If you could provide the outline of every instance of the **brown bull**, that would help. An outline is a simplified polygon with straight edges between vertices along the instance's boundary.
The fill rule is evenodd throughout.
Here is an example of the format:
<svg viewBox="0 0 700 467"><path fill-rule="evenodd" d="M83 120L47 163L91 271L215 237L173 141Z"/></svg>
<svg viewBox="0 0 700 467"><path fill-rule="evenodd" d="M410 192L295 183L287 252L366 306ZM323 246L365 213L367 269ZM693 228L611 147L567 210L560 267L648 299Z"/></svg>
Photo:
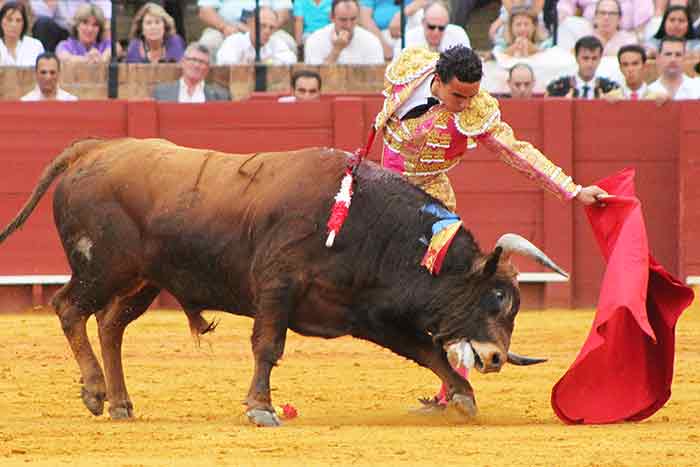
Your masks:
<svg viewBox="0 0 700 467"><path fill-rule="evenodd" d="M367 162L360 165L350 214L332 249L325 248L325 223L347 161L346 153L327 149L309 149L295 152L236 155L180 147L163 140L120 139L111 141L83 140L68 148L47 167L31 197L16 218L0 234L0 242L22 225L53 181L63 174L54 194L54 217L72 272L71 280L51 300L83 376L82 401L95 416L102 413L107 399L112 418L131 418L133 407L125 385L120 353L125 326L143 314L162 289L171 292L182 304L194 333L204 333L212 328L201 316L202 309L216 309L251 317L254 321L251 341L256 368L246 400L250 421L262 425L280 424L270 401L270 371L283 354L287 328L304 335L328 338L350 335L377 343L432 370L447 386L450 401L469 416L476 410L472 387L451 368L446 352L459 343L475 350L477 370L498 371L507 360L519 364L532 363L507 352L520 299L514 269L507 257L511 251L523 251L556 268L542 253L512 236L487 256L481 253L471 234L462 228L456 236L438 276L434 277L419 265L436 218L420 209L436 200L399 177ZM86 332L86 320L94 313L97 319L105 373L93 353Z"/></svg>

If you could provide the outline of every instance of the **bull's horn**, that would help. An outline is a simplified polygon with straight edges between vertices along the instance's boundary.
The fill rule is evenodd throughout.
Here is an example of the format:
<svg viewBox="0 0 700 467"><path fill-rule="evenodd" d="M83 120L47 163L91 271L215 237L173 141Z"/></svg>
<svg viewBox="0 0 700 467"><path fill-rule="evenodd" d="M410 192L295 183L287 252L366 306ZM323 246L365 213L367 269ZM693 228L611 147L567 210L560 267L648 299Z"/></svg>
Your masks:
<svg viewBox="0 0 700 467"><path fill-rule="evenodd" d="M508 352L507 355L507 362L519 366L524 366L536 364L548 361L544 358L535 358L523 356L514 353Z"/></svg>
<svg viewBox="0 0 700 467"><path fill-rule="evenodd" d="M495 246L503 248L503 257L507 258L511 253L516 252L533 259L544 266L568 278L568 274L557 265L539 249L526 239L518 234L508 233L501 236Z"/></svg>

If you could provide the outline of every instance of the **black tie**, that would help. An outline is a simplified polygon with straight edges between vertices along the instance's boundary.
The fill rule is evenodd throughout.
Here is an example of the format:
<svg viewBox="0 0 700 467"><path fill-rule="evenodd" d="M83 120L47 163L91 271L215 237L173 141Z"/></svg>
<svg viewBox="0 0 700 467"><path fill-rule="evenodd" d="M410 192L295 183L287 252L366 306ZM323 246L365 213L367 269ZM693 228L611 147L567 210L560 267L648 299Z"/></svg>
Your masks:
<svg viewBox="0 0 700 467"><path fill-rule="evenodd" d="M582 98L587 99L588 97L588 95L590 88L587 84L584 84L583 88L582 86L583 94Z"/></svg>
<svg viewBox="0 0 700 467"><path fill-rule="evenodd" d="M412 119L419 117L428 111L432 106L439 104L439 100L431 96L427 98L427 103L416 106L409 110L401 119L402 120Z"/></svg>

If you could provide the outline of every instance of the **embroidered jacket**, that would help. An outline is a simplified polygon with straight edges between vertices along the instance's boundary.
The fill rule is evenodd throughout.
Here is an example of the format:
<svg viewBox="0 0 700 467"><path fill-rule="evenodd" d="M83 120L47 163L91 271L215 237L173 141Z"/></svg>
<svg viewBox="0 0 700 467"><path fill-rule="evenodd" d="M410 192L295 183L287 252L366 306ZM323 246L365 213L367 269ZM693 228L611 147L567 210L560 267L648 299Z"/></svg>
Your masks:
<svg viewBox="0 0 700 467"><path fill-rule="evenodd" d="M439 54L423 48L408 48L387 67L385 77L384 106L375 121L375 129L383 134L384 144L382 164L385 168L404 174L411 181L445 203L448 208L454 209L456 204L453 191L445 174L460 162L466 151L481 143L498 155L507 163L537 181L545 188L562 198L570 199L577 195L581 187L529 143L517 140L510 126L501 121L498 101L482 89L472 100L468 108L458 113L449 112L443 105L436 105L420 117L404 120L398 118L396 111L426 79L432 79Z"/></svg>

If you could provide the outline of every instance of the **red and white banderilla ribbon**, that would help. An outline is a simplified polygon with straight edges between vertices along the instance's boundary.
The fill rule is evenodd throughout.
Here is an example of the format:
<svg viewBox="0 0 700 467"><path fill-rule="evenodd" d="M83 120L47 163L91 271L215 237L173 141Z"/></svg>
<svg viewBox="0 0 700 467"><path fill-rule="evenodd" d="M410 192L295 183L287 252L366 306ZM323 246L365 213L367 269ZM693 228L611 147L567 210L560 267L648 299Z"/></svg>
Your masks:
<svg viewBox="0 0 700 467"><path fill-rule="evenodd" d="M335 202L331 210L331 214L327 223L328 236L325 244L329 249L333 245L335 238L338 234L348 214L352 199L353 191L354 175L362 160L366 156L370 150L377 131L373 127L369 134L367 143L364 148L359 149L354 153L355 157L353 162L346 167L344 176L341 181L341 185L339 190L335 197Z"/></svg>

